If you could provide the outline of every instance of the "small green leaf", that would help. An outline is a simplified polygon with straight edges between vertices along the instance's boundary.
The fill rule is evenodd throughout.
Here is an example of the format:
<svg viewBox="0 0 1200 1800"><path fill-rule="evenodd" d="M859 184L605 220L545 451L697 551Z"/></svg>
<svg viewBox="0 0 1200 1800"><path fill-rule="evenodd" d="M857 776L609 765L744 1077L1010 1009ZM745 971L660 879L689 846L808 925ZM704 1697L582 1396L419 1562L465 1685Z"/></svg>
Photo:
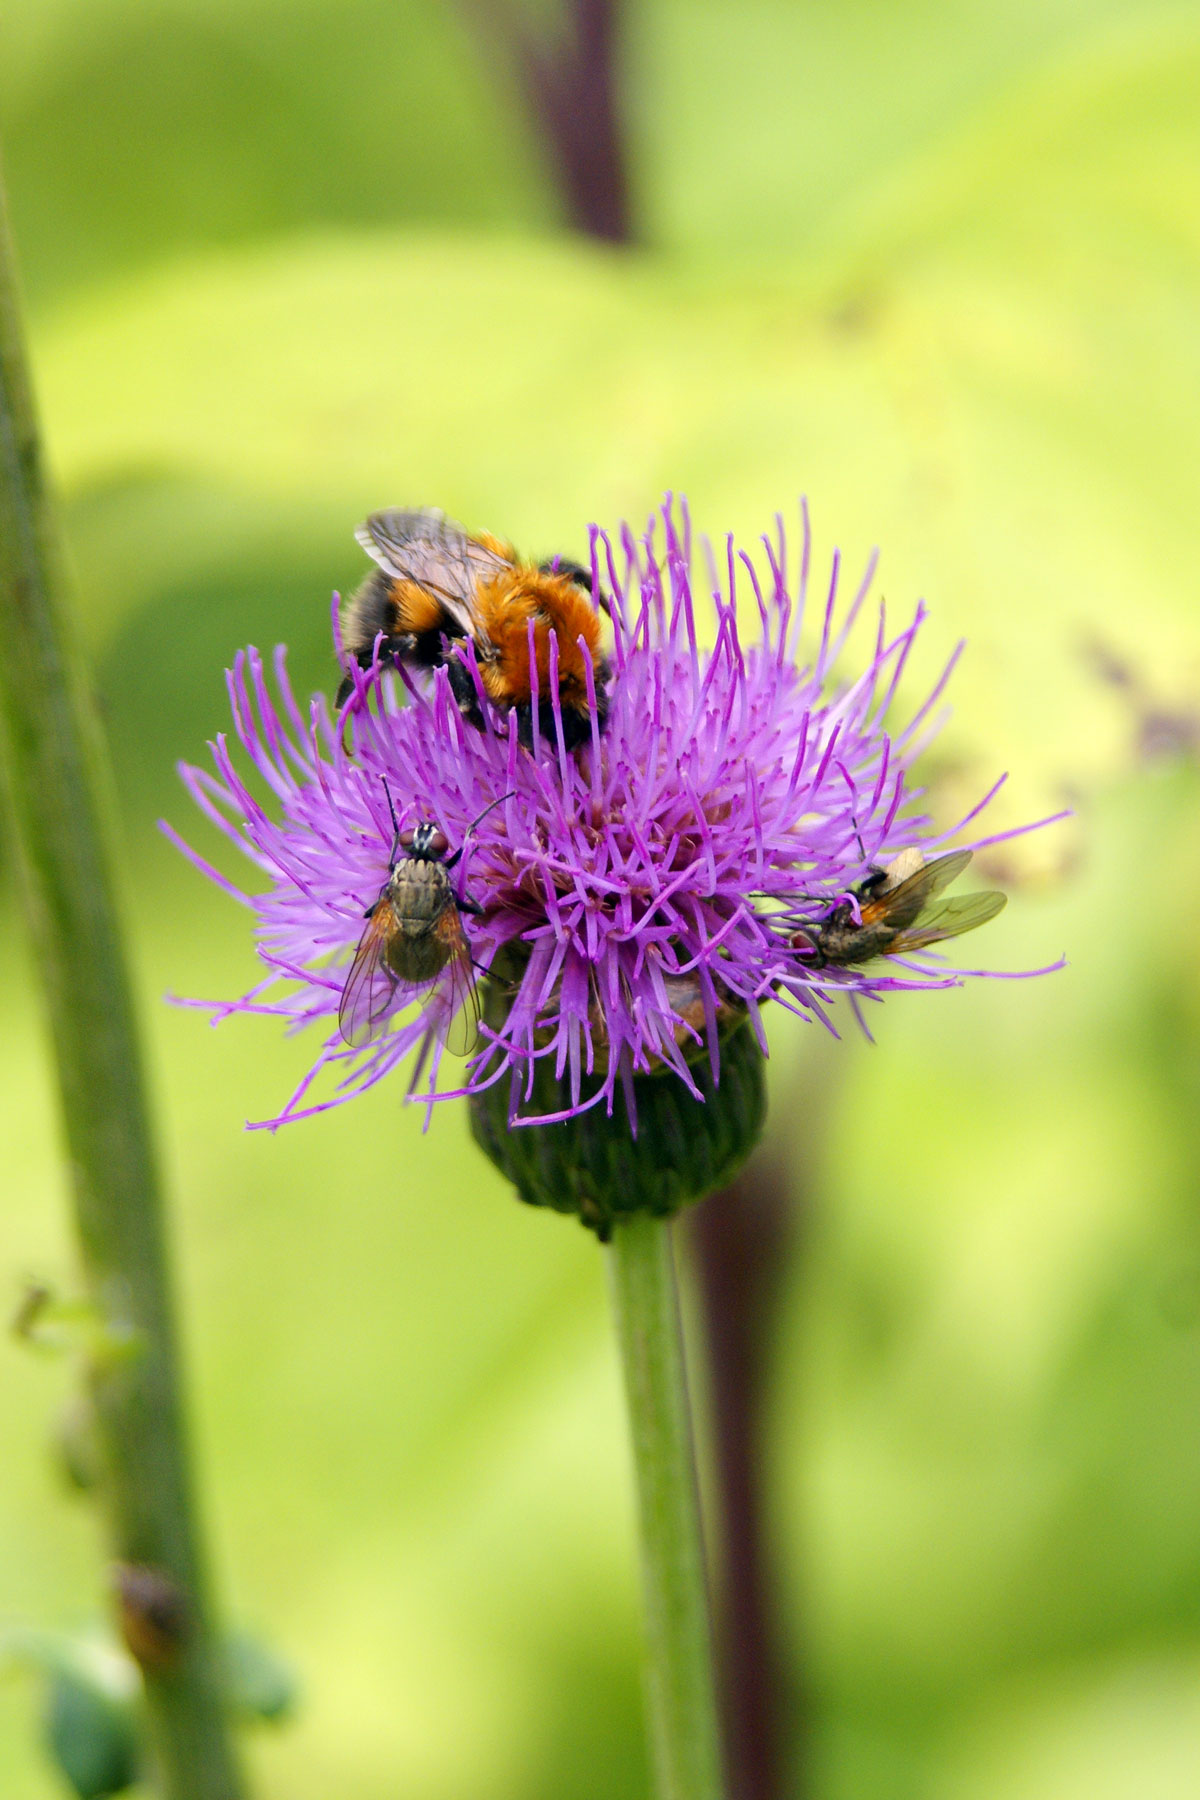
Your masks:
<svg viewBox="0 0 1200 1800"><path fill-rule="evenodd" d="M284 1720L294 1710L297 1694L297 1680L295 1672L289 1664L255 1638L245 1633L238 1633L227 1639L225 1646L225 1672L228 1697L236 1711L249 1718L277 1722Z"/></svg>
<svg viewBox="0 0 1200 1800"><path fill-rule="evenodd" d="M94 1368L107 1370L138 1357L144 1349L143 1335L125 1319L106 1317L99 1304L83 1296L63 1298L44 1282L29 1280L10 1324L15 1338L43 1353L55 1355L74 1351L85 1355Z"/></svg>
<svg viewBox="0 0 1200 1800"><path fill-rule="evenodd" d="M139 1749L132 1707L87 1678L83 1671L60 1668L52 1675L49 1683L45 1721L46 1736L50 1753L80 1800L96 1800L125 1791L138 1777Z"/></svg>
<svg viewBox="0 0 1200 1800"><path fill-rule="evenodd" d="M103 1453L98 1435L94 1409L90 1398L84 1393L70 1395L60 1409L53 1425L50 1448L56 1467L70 1487L81 1493L92 1493L100 1486L104 1475Z"/></svg>

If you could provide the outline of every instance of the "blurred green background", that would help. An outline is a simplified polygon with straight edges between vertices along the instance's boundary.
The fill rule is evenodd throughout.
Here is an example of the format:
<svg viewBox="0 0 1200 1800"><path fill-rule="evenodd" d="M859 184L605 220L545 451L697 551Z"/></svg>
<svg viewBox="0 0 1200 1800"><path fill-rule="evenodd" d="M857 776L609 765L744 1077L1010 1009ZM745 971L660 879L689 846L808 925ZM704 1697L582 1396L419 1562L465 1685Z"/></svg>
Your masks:
<svg viewBox="0 0 1200 1800"><path fill-rule="evenodd" d="M299 686L331 686L327 595L359 578L352 525L378 504L431 502L537 550L583 548L589 520L643 519L665 487L686 491L703 528L752 535L808 492L821 567L840 542L854 571L882 543L881 587L895 614L924 593L933 609L912 691L969 635L940 765L944 808L1011 766L1006 823L1073 801L1076 819L1004 861L1019 890L978 954L1001 969L1070 957L1063 975L890 1002L874 1048L776 1024L775 1110L818 1160L775 1334L765 1492L790 1671L787 1792L856 1800L1184 1800L1200 1763L1200 994L1194 955L1200 784L1189 714L1200 692L1195 475L1200 458L1200 16L1195 8L1116 1L628 0L620 65L639 246L600 247L562 225L550 159L494 45L434 0L8 0L0 112L48 448L63 496L80 625L112 735L134 956L172 1191L204 1488L227 1609L297 1664L305 1695L295 1722L248 1747L265 1800L615 1800L644 1792L631 1505L600 1258L582 1230L512 1205L448 1108L427 1137L391 1091L273 1138L240 1127L277 1109L309 1055L262 1020L209 1029L161 994L233 995L253 978L243 918L156 834L160 813L201 840L172 771L223 723L223 668L241 643L288 641ZM93 1518L58 1486L45 1446L73 1373L0 1342L0 1619L72 1626L98 1613L104 1589ZM30 1272L75 1289L45 1036L5 853L0 1041L4 1307ZM36 1744L30 1687L0 1684L0 1789L7 1800L48 1800L60 1791ZM1138 755L1141 691L1182 721L1176 756ZM1099 640L1134 668L1137 692L1103 684L1084 649Z"/></svg>

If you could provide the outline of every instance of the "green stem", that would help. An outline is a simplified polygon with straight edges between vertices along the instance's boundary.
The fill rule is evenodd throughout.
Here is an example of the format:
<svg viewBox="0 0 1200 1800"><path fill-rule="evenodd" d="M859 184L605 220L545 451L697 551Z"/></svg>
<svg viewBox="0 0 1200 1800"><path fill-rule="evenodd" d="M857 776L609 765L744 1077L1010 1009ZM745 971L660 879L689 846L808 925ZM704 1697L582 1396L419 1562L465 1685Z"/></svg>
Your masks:
<svg viewBox="0 0 1200 1800"><path fill-rule="evenodd" d="M148 1711L161 1791L172 1800L236 1800L243 1793L224 1718L218 1652L208 1623L203 1564L191 1494L162 1211L135 1027L112 885L103 806L103 747L76 662L75 634L62 605L63 583L52 510L41 472L35 413L24 354L13 255L0 176L0 732L30 924L45 992L61 1095L84 1277L101 1322L90 1378L104 1450L113 1552L120 1562L154 1569L182 1597L184 1624L177 1648L144 1660Z"/></svg>
<svg viewBox="0 0 1200 1800"><path fill-rule="evenodd" d="M608 1255L618 1337L623 1361L637 1484L646 1620L647 1701L660 1800L719 1800L724 1791L703 1538L670 1222L639 1212L615 1224Z"/></svg>

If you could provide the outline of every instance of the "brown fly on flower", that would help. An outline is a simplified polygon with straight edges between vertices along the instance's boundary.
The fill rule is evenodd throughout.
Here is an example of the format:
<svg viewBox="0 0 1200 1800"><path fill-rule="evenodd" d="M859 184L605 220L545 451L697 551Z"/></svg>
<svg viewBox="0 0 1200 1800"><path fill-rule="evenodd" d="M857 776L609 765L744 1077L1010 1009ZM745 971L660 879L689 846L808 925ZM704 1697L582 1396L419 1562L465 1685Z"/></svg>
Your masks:
<svg viewBox="0 0 1200 1800"><path fill-rule="evenodd" d="M459 849L447 857L448 839L430 820L400 831L390 790L384 782L393 829L388 878L366 916L367 921L342 993L338 1017L342 1038L352 1047L361 1049L380 1035L388 1018L412 1001L424 995L423 1011L452 1055L470 1056L478 1040L480 1008L471 955L462 922L462 913L481 915L484 909L451 883L450 874L462 857L473 824Z"/></svg>
<svg viewBox="0 0 1200 1800"><path fill-rule="evenodd" d="M941 899L937 897L965 870L973 854L966 849L927 861L918 848L910 847L884 868L873 868L853 890L854 900L842 899L825 918L792 933L790 946L805 955L806 965L818 970L827 966L847 967L867 962L878 956L905 955L972 930L996 916L1006 903L1006 896L995 889Z"/></svg>

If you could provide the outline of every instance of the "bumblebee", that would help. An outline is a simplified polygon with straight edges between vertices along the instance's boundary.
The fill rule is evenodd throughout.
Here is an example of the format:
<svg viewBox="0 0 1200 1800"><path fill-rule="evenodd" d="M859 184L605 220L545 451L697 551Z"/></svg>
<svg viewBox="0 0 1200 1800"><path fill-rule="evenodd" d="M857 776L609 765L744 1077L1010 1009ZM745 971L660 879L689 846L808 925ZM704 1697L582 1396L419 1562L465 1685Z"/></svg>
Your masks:
<svg viewBox="0 0 1200 1800"><path fill-rule="evenodd" d="M531 682L530 625L541 706L540 731L553 736L549 702L551 633L557 638L557 680L564 738L568 751L591 739L592 715L583 645L592 664L596 726L602 730L606 719L608 666L601 652L600 629L590 571L562 557L537 565L519 560L511 545L489 534L471 535L434 509L374 513L355 534L377 567L350 601L342 623L344 646L362 668L370 668L377 653L420 669L444 667L462 715L477 728L484 725L474 670L455 645L472 644L480 682L489 701L501 711L516 711L521 742L532 742L534 693ZM337 693L339 710L353 691L353 678L347 674Z"/></svg>
<svg viewBox="0 0 1200 1800"><path fill-rule="evenodd" d="M996 916L1007 901L1000 891L982 891L937 901L937 896L961 874L971 859L971 851L957 851L927 862L915 847L904 852L884 868L873 868L854 891L859 917L849 899L842 899L825 918L792 933L789 946L803 955L806 967L817 969L855 966L881 956L903 955L972 930Z"/></svg>
<svg viewBox="0 0 1200 1800"><path fill-rule="evenodd" d="M385 785L394 830L388 877L378 897L366 914L366 924L339 1002L339 1028L344 1041L356 1049L364 1047L380 1035L388 1018L424 994L423 1012L452 1054L469 1056L477 1043L480 1009L473 964L462 923L462 913L479 914L484 910L464 893L455 892L449 874L461 858L465 844L448 857L448 839L432 822L424 821L405 831L399 831L390 792Z"/></svg>

